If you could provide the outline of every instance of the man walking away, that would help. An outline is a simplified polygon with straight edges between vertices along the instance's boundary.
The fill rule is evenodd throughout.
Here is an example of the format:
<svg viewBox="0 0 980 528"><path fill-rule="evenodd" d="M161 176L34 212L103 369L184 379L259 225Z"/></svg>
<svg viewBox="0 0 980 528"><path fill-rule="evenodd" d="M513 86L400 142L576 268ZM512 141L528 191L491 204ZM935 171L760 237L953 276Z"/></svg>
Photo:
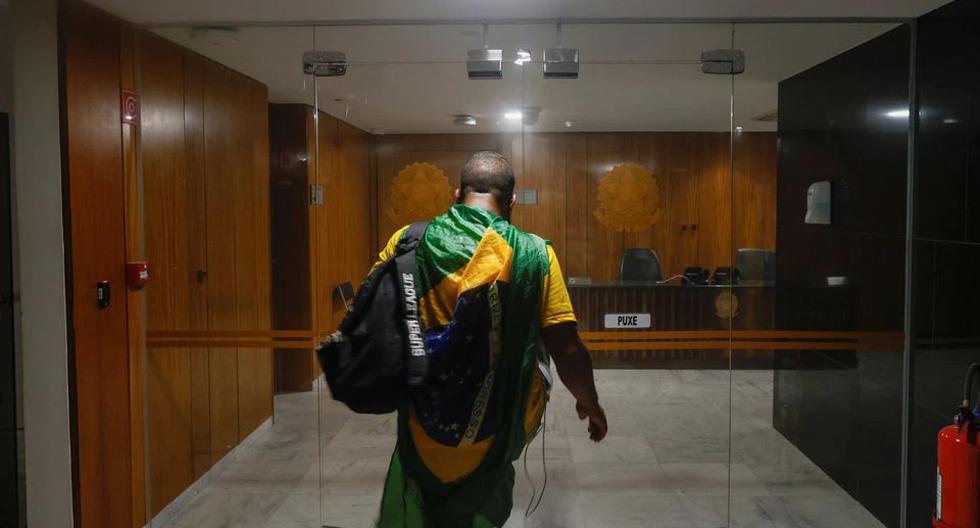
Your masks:
<svg viewBox="0 0 980 528"><path fill-rule="evenodd" d="M607 433L607 422L596 393L590 357L577 333L576 321L558 261L550 244L535 235L523 232L508 222L515 203L513 170L507 159L493 151L475 153L463 168L454 206L430 223L416 251L418 305L430 350L430 371L425 385L414 389L398 411L398 438L386 481L379 528L490 528L502 526L510 515L515 472L512 464L539 429L551 384L548 356L555 361L559 377L575 398L578 416L589 421L589 435L598 443ZM406 227L395 233L379 256L382 261L391 257Z"/></svg>

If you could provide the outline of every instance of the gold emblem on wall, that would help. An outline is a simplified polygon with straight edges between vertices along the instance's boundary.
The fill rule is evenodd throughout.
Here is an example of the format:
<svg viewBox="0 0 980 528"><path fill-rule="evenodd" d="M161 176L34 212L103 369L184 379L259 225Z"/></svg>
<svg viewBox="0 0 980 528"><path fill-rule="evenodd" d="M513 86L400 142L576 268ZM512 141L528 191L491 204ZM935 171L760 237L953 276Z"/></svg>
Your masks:
<svg viewBox="0 0 980 528"><path fill-rule="evenodd" d="M729 319L738 316L739 300L735 294L726 291L721 293L716 297L715 302L716 316L723 319Z"/></svg>
<svg viewBox="0 0 980 528"><path fill-rule="evenodd" d="M402 168L394 179L390 188L386 215L396 226L406 225L416 221L431 219L445 212L449 205L452 191L447 178L442 170L430 163L416 162Z"/></svg>
<svg viewBox="0 0 980 528"><path fill-rule="evenodd" d="M641 231L654 225L664 215L660 205L660 199L658 182L651 172L641 165L630 163L625 163L616 166L602 177L599 182L598 196L599 206L593 213L601 224L616 231Z"/></svg>

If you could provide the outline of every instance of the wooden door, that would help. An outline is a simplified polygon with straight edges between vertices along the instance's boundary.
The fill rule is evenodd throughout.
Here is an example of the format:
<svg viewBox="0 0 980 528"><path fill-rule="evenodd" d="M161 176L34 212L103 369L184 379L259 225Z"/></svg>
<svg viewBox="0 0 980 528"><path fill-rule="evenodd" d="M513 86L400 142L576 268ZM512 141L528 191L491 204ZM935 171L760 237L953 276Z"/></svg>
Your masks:
<svg viewBox="0 0 980 528"><path fill-rule="evenodd" d="M122 22L81 2L65 2L60 5L59 24L63 66L63 132L67 150L65 179L69 226L66 230L71 289L70 306L71 314L70 353L73 376L73 406L75 426L76 493L79 507L79 525L83 528L114 528L131 526L133 521L132 454L130 411L130 375L127 300L124 270L126 255L126 202L123 166L122 123L120 99ZM97 301L97 285L104 280L111 285L111 304L100 307Z"/></svg>

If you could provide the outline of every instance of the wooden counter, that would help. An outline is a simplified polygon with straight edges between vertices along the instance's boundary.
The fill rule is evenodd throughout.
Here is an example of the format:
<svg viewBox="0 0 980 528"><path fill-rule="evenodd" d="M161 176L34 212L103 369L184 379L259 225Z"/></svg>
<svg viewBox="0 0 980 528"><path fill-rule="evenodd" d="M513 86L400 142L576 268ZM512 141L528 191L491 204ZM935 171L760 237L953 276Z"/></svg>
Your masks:
<svg viewBox="0 0 980 528"><path fill-rule="evenodd" d="M689 286L640 283L608 282L588 284L569 284L569 291L583 338L593 354L594 363L601 368L728 368L732 331L773 330L775 289L771 287L753 286ZM738 367L771 367L772 350L740 347L737 356ZM607 314L650 314L650 323L648 328L607 328L604 319ZM625 337L636 338L618 344Z"/></svg>

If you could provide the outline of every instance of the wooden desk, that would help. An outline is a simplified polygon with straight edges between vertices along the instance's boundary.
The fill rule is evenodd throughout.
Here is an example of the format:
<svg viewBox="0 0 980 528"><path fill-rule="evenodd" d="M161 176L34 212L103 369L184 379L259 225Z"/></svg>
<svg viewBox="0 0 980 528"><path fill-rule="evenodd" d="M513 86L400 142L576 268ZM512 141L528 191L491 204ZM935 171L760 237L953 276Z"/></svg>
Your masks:
<svg viewBox="0 0 980 528"><path fill-rule="evenodd" d="M608 282L588 284L569 284L569 291L583 337L593 356L594 365L601 368L729 368L731 331L770 330L774 328L775 288L757 286L691 286L642 283ZM650 327L641 329L605 329L604 318L605 314L650 314ZM772 361L772 350L740 347L737 356L737 367L769 368ZM656 333L659 343L645 343L642 349L633 347L630 343L616 344L614 340L631 335L642 337L644 333Z"/></svg>

